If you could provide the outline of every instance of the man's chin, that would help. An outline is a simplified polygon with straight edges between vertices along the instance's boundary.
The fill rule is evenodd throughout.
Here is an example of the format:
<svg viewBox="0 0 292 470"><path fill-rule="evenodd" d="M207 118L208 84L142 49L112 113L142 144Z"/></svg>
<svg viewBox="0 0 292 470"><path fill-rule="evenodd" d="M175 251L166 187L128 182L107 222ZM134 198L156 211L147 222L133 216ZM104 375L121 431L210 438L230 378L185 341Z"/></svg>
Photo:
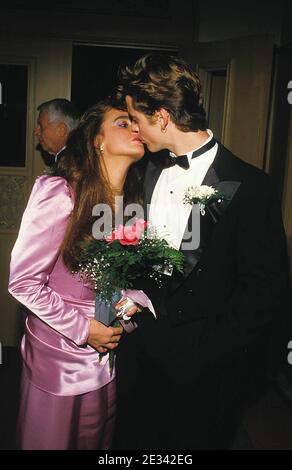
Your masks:
<svg viewBox="0 0 292 470"><path fill-rule="evenodd" d="M147 143L145 144L149 152L154 153L155 153L161 150L161 147L156 144L153 144Z"/></svg>
<svg viewBox="0 0 292 470"><path fill-rule="evenodd" d="M48 153L48 154L51 153L44 145L39 142L36 147L36 148L38 151L42 151Z"/></svg>

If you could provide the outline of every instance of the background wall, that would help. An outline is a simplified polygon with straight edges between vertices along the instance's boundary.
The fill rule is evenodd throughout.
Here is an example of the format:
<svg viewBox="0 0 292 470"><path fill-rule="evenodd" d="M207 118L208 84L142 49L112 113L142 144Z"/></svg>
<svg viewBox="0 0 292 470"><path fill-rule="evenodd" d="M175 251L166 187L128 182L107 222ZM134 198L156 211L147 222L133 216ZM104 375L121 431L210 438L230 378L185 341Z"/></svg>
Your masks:
<svg viewBox="0 0 292 470"><path fill-rule="evenodd" d="M281 1L250 0L233 2L229 0L223 0L219 2L214 0L211 0L200 5L200 18L198 36L198 41L202 42L219 41L232 38L251 36L259 34L267 35L274 34L276 43L280 44L283 16L285 4Z"/></svg>

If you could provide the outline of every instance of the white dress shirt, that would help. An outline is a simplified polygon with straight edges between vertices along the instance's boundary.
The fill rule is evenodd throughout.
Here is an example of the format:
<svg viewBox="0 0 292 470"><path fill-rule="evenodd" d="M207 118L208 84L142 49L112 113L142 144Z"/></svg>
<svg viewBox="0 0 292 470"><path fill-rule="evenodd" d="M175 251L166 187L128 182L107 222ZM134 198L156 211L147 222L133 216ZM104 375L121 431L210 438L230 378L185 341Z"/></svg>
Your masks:
<svg viewBox="0 0 292 470"><path fill-rule="evenodd" d="M63 146L55 155L55 164L57 161L58 157L61 152L63 152L64 149L65 151L66 146Z"/></svg>
<svg viewBox="0 0 292 470"><path fill-rule="evenodd" d="M213 138L213 132L208 129L209 138L199 147L187 153L190 166L188 170L176 165L172 166L163 170L157 182L152 195L149 213L149 219L150 225L156 229L158 236L167 240L170 245L178 249L180 247L186 226L191 212L192 206L183 204L184 193L188 187L201 185L207 172L215 157L218 147L217 143L209 150L202 154L192 159L192 155L194 151L199 149ZM174 153L170 153L171 156L175 157Z"/></svg>

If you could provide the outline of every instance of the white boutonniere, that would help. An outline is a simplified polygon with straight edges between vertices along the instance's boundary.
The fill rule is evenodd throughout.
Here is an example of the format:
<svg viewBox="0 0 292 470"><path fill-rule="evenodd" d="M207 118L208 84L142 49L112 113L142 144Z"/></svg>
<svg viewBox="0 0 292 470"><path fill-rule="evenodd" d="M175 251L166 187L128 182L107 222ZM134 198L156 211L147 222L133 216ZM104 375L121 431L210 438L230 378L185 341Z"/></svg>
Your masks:
<svg viewBox="0 0 292 470"><path fill-rule="evenodd" d="M193 186L186 189L183 200L183 203L187 205L190 204L199 204L200 208L201 215L204 216L205 214L205 207L210 203L215 201L221 203L223 199L226 199L226 194L216 189L211 186L205 185L200 186Z"/></svg>

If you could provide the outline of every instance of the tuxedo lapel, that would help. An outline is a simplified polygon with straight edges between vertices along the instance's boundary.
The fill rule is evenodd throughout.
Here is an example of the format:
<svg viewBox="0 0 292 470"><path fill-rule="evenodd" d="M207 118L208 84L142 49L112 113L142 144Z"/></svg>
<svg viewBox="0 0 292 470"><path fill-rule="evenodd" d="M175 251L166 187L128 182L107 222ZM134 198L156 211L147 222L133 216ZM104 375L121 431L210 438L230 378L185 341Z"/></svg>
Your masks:
<svg viewBox="0 0 292 470"><path fill-rule="evenodd" d="M214 162L213 163L209 168L203 180L202 185L212 186L215 187L220 181L220 180L214 168ZM217 156L216 154L215 160L213 161L216 161ZM218 150L219 152L219 149Z"/></svg>
<svg viewBox="0 0 292 470"><path fill-rule="evenodd" d="M182 243L180 250L183 252L185 261L183 274L173 275L172 286L175 289L181 285L201 259L202 255L208 244L213 232L215 226L227 208L241 184L239 181L225 180L228 173L227 169L228 163L227 157L224 153L224 147L218 142L218 150L215 158L212 164L209 168L201 185L211 186L227 195L227 198L219 203L216 201L206 206L204 216L200 215L200 237L198 249L184 249ZM193 218L191 212L183 239L187 239L187 234L193 233L192 222L199 219L195 217Z"/></svg>

